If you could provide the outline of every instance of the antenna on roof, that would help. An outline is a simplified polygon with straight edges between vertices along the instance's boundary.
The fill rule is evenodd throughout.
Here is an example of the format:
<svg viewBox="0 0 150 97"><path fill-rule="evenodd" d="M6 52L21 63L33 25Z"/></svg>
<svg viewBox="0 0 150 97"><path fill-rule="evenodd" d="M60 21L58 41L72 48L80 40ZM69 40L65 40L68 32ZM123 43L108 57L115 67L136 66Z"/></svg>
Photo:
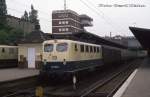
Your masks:
<svg viewBox="0 0 150 97"><path fill-rule="evenodd" d="M66 10L66 0L64 0L64 10Z"/></svg>

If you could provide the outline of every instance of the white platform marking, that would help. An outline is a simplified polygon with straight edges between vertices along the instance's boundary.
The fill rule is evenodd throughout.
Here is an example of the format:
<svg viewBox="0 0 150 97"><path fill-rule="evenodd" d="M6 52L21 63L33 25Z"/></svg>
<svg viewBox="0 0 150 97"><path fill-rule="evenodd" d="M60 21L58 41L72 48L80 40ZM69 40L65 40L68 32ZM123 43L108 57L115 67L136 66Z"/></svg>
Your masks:
<svg viewBox="0 0 150 97"><path fill-rule="evenodd" d="M113 97L121 97L125 91L132 80L136 74L136 73L138 70L137 68L129 77L121 87L114 95Z"/></svg>

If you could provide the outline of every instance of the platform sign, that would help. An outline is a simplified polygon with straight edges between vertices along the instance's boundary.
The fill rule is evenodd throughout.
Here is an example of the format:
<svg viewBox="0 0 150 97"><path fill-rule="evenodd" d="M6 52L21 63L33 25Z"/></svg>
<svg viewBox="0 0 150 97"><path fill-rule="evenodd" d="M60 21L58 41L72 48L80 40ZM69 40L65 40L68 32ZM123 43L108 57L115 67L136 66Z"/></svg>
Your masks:
<svg viewBox="0 0 150 97"><path fill-rule="evenodd" d="M38 88L37 86L35 93L36 97L44 97L44 91L43 87L39 86Z"/></svg>

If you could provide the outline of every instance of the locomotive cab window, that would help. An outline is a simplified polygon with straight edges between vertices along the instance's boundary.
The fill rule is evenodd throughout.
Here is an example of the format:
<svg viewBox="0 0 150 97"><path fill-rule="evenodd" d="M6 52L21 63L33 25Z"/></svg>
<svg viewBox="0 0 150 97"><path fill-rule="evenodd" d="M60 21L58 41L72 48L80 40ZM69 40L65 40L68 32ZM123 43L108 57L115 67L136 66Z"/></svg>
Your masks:
<svg viewBox="0 0 150 97"><path fill-rule="evenodd" d="M53 50L53 44L45 44L44 47L44 52L52 52Z"/></svg>
<svg viewBox="0 0 150 97"><path fill-rule="evenodd" d="M60 52L64 52L67 51L68 47L68 44L66 43L59 43L58 45L57 43L56 50L56 51Z"/></svg>

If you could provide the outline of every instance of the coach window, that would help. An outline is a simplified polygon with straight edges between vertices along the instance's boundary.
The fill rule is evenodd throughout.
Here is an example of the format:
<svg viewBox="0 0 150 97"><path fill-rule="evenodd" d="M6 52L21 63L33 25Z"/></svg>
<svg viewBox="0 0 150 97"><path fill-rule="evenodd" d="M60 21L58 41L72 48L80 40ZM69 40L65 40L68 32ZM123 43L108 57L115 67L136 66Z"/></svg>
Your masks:
<svg viewBox="0 0 150 97"><path fill-rule="evenodd" d="M97 47L97 52L99 52L99 47Z"/></svg>
<svg viewBox="0 0 150 97"><path fill-rule="evenodd" d="M84 52L84 45L80 45L80 51L83 52Z"/></svg>
<svg viewBox="0 0 150 97"><path fill-rule="evenodd" d="M86 46L86 52L89 52L89 46Z"/></svg>
<svg viewBox="0 0 150 97"><path fill-rule="evenodd" d="M52 52L53 50L53 44L45 44L44 47L44 52Z"/></svg>
<svg viewBox="0 0 150 97"><path fill-rule="evenodd" d="M63 52L67 51L68 47L68 44L66 43L59 43L58 45L57 43L56 50L59 52Z"/></svg>
<svg viewBox="0 0 150 97"><path fill-rule="evenodd" d="M90 52L93 52L93 48L94 47L90 46Z"/></svg>
<svg viewBox="0 0 150 97"><path fill-rule="evenodd" d="M96 47L94 45L94 53L96 53Z"/></svg>
<svg viewBox="0 0 150 97"><path fill-rule="evenodd" d="M5 48L2 48L2 53L5 53Z"/></svg>
<svg viewBox="0 0 150 97"><path fill-rule="evenodd" d="M77 44L75 44L75 51L78 51Z"/></svg>

